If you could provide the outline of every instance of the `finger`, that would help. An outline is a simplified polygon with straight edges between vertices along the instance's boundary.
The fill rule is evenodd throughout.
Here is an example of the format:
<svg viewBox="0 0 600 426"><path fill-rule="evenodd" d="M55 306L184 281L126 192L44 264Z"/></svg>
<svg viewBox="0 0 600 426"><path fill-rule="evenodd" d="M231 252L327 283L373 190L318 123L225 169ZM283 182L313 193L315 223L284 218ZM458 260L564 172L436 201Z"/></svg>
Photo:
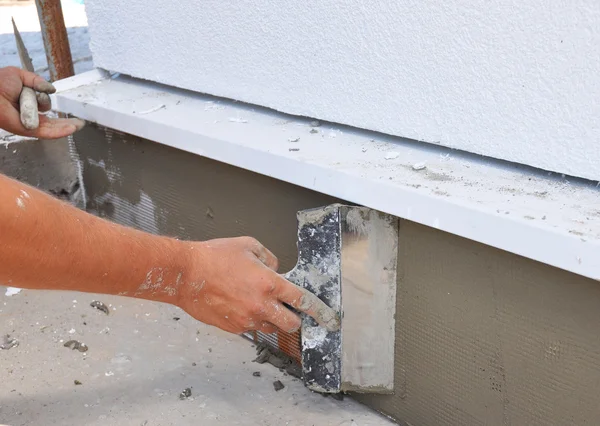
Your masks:
<svg viewBox="0 0 600 426"><path fill-rule="evenodd" d="M254 242L251 246L252 251L263 264L273 271L277 271L279 264L277 257L270 251L260 243L258 241L254 241Z"/></svg>
<svg viewBox="0 0 600 426"><path fill-rule="evenodd" d="M40 112L46 112L50 110L51 108L51 101L49 95L46 93L37 93L37 96L38 108Z"/></svg>
<svg viewBox="0 0 600 426"><path fill-rule="evenodd" d="M270 323L280 329L291 333L297 331L301 325L301 321L300 317L280 303L276 302L271 302L265 310L264 318L266 322Z"/></svg>
<svg viewBox="0 0 600 426"><path fill-rule="evenodd" d="M273 325L267 322L263 322L261 326L258 329L258 331L260 331L266 334L273 334L277 332L277 328Z"/></svg>
<svg viewBox="0 0 600 426"><path fill-rule="evenodd" d="M340 327L340 319L336 312L317 297L317 296L302 288L297 286L282 278L285 284L280 284L275 293L280 301L284 302L296 309L307 314L315 319L318 323L329 331L337 331Z"/></svg>
<svg viewBox="0 0 600 426"><path fill-rule="evenodd" d="M39 92L50 94L55 93L56 89L51 83L47 81L42 77L32 72L21 69L18 70L20 71L19 75L24 86L29 87Z"/></svg>
<svg viewBox="0 0 600 426"><path fill-rule="evenodd" d="M40 123L39 128L34 131L32 136L42 139L56 139L68 136L80 130L84 127L85 123L84 121L76 118L62 119L51 119L40 114Z"/></svg>

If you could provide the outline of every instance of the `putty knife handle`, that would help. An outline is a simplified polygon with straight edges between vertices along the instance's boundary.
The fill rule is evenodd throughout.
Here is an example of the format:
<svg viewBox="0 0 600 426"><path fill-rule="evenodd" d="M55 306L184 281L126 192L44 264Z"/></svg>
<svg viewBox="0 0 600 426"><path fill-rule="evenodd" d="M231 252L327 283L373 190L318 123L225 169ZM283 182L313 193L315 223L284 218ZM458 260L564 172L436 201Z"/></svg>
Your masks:
<svg viewBox="0 0 600 426"><path fill-rule="evenodd" d="M37 99L36 94L34 90L28 87L23 87L20 96L20 119L23 126L28 130L36 130L39 126L39 116Z"/></svg>

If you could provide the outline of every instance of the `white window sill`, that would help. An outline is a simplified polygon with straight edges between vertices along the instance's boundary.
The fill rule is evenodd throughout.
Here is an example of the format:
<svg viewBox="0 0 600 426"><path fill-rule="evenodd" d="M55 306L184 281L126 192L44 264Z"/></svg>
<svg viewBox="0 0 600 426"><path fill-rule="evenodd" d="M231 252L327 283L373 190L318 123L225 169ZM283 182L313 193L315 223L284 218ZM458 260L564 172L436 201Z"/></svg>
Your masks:
<svg viewBox="0 0 600 426"><path fill-rule="evenodd" d="M324 124L311 133L310 119L295 117L260 108L122 76L113 78L100 69L57 82L59 93L53 97L57 110L118 130L369 207L511 252L600 281L600 189L593 184L425 144L337 125Z"/></svg>

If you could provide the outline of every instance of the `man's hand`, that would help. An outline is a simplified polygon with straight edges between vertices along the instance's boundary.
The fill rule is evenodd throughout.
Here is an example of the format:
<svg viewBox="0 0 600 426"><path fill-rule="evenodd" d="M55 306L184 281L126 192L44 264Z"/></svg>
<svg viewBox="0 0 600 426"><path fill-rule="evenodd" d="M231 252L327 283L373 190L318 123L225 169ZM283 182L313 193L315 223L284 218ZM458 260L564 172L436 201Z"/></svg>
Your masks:
<svg viewBox="0 0 600 426"><path fill-rule="evenodd" d="M285 303L310 315L330 331L339 330L339 319L333 310L311 293L291 283L276 273L278 261L274 255L257 241L248 237L213 240L200 243L189 243L191 270L187 271L181 291L178 304L191 315L201 321L233 333L240 333L251 330L259 330L270 334L278 328L291 333L300 327L300 318L283 304Z"/></svg>
<svg viewBox="0 0 600 426"><path fill-rule="evenodd" d="M34 89L38 93L38 107L40 112L45 112L51 109L50 98L46 96L56 91L53 85L35 74L15 67L0 68L0 128L17 135L33 137L44 139L54 139L67 136L81 129L85 123L78 119L50 119L44 115L40 114L40 124L38 128L33 130L27 130L20 121L19 106L19 97L24 86Z"/></svg>
<svg viewBox="0 0 600 426"><path fill-rule="evenodd" d="M0 283L30 289L67 290L128 296L178 305L196 319L234 333L240 333L249 330L259 330L270 333L277 327L288 332L300 328L300 319L288 306L308 314L329 330L339 329L339 319L335 312L314 295L286 280L275 272L279 263L274 255L254 239L246 237L195 242L183 241L149 234L109 222L79 210L44 193L0 174Z"/></svg>

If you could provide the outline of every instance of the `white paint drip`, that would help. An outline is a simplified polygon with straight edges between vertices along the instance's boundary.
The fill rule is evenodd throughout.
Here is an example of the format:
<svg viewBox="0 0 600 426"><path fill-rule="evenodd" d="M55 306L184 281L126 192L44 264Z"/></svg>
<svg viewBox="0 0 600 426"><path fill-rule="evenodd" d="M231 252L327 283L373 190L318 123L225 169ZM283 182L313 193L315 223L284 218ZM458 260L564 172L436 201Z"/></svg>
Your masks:
<svg viewBox="0 0 600 426"><path fill-rule="evenodd" d="M138 115L143 115L152 113L160 110L166 108L166 106L165 104L161 104L144 111L137 112Z"/></svg>
<svg viewBox="0 0 600 426"><path fill-rule="evenodd" d="M78 194L81 201L81 208L86 211L87 203L87 196L84 184L83 175L83 164L77 151L76 148L73 135L68 136L69 153L73 161L75 162L77 170L77 179L79 183L79 187Z"/></svg>
<svg viewBox="0 0 600 426"><path fill-rule="evenodd" d="M9 297L19 294L22 290L21 288L12 287L8 287L6 290L5 295Z"/></svg>

